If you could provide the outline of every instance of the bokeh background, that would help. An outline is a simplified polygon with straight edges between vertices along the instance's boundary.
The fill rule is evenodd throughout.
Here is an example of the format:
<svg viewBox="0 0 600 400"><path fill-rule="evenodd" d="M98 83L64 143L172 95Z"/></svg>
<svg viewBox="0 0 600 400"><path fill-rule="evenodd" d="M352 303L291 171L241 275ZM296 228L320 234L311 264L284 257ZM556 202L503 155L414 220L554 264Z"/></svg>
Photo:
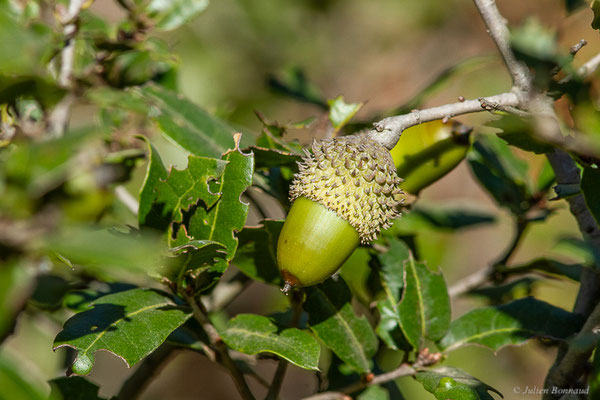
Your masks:
<svg viewBox="0 0 600 400"><path fill-rule="evenodd" d="M404 104L444 70L474 57L472 62L464 63L445 84L426 99L424 105L432 106L456 101L457 97L473 98L495 94L510 88L510 80L471 0L286 0L221 0L212 2L201 16L182 28L162 36L179 58L178 87L187 97L211 112L257 133L262 127L254 112L259 111L269 119L285 123L316 117L313 127L292 133L303 145L324 133L325 111L317 105L300 102L273 89L273 79L283 79L294 71L301 71L322 97L328 99L343 95L346 102L366 102L355 120L366 120ZM452 233L429 229L418 233L417 246L430 267L440 266L450 284L495 260L510 243L513 227L510 215L498 207L475 182L464 162L446 177L423 191L419 203L433 207L455 205L492 213L497 217L495 222ZM543 379L554 357L554 351L535 341L521 347L501 349L497 355L486 349L470 347L452 352L448 362L469 372L503 392L506 399L526 400L540 397L515 393L528 387L543 387ZM238 395L226 371L198 353L177 352L144 394L141 399L237 399ZM557 30L560 44L566 49L584 38L589 42L577 55L576 64L582 63L600 50L600 37L589 25L593 14L586 8L567 17L562 0L499 0L497 5L512 26L518 26L528 18L536 18L544 25ZM58 376L64 372L64 350L52 351L52 340L62 326L48 314L24 313L18 322L15 334L6 343L7 351L24 356L29 373L45 380ZM578 235L575 222L563 201L554 204L558 211L543 223L532 225L513 259L515 263L555 253L555 244L560 237ZM227 308L231 315L243 312L267 313L283 310L286 303L278 289L254 283ZM131 372L122 361L110 354L100 352L90 379L101 385L101 396L113 396ZM555 305L571 310L578 286L563 280L546 280L534 286L535 295ZM282 398L293 399L314 393L318 384L313 375L291 366L283 386ZM177 147L157 137L159 149L165 163L181 167L185 165L187 155ZM118 21L124 16L121 9L110 0L97 0L90 10L110 21ZM410 378L403 378L397 382L407 399L434 399ZM476 299L461 298L453 303L453 319L482 302ZM269 380L275 369L274 361L262 360L257 365L258 373ZM529 164L533 175L541 168L543 157L518 152ZM84 106L74 112L74 124L84 124L94 117ZM139 190L145 166L140 164L128 189L134 194ZM477 127L491 116L482 114L458 118L463 122ZM250 384L258 394L267 392L251 377ZM391 365L400 361L390 352L384 362ZM272 204L274 216L283 217L283 211ZM256 214L251 213L248 224L258 223ZM136 224L130 215L119 222Z"/></svg>

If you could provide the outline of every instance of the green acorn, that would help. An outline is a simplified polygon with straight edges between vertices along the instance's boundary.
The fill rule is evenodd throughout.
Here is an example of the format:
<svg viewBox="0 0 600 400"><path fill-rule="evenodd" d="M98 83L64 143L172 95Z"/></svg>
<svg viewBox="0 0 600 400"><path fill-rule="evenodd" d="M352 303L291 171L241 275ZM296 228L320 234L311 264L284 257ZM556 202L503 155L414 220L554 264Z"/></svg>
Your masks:
<svg viewBox="0 0 600 400"><path fill-rule="evenodd" d="M314 141L312 145L313 154L306 152L290 190L290 199L293 203L280 235L277 250L277 257L279 268L285 281L284 292L295 286L309 286L323 281L333 274L352 253L360 243L366 244L375 239L381 230L390 226L390 221L400 215L396 209L404 194L398 186L401 181L396 174L396 169L389 151L384 147L368 138L366 134L336 138Z"/></svg>

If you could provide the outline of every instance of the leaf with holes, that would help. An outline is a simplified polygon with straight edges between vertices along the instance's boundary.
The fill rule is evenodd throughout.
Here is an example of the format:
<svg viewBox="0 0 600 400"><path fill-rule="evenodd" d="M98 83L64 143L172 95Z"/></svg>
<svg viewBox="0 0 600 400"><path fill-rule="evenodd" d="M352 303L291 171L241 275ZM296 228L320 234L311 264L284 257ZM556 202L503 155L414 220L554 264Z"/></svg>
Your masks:
<svg viewBox="0 0 600 400"><path fill-rule="evenodd" d="M499 306L476 308L451 323L449 331L438 343L439 347L447 352L469 344L477 344L497 351L504 346L520 344L534 337L541 337L562 340L566 339L578 331L583 322L581 316L564 310L532 297L527 297Z"/></svg>
<svg viewBox="0 0 600 400"><path fill-rule="evenodd" d="M232 135L236 130L224 121L210 114L182 96L156 85L149 85L134 90L136 94L147 101L152 108L150 116L158 125L162 132L171 140L176 143L184 149L197 156L212 157L218 157L230 147ZM245 135L241 147L246 147L253 144L250 135Z"/></svg>
<svg viewBox="0 0 600 400"><path fill-rule="evenodd" d="M182 170L172 169L166 179L158 182L155 189L156 193L155 207L162 208L162 214L167 220L178 223L182 222L184 212L190 211L191 207L197 205L201 200L201 206L210 208L220 199L220 191L212 192L209 187L209 183L221 178L224 172L227 162L222 160L202 157L189 156L187 168ZM178 239L174 239L171 231L169 237L171 246L181 245L187 242L185 235L177 234ZM173 224L170 230L175 229Z"/></svg>
<svg viewBox="0 0 600 400"><path fill-rule="evenodd" d="M302 368L317 371L320 351L320 347L317 341L308 333L296 328L281 329L266 317L252 314L240 314L228 322L227 329L220 333L226 344L233 349L243 353L252 355L265 352L275 354Z"/></svg>
<svg viewBox="0 0 600 400"><path fill-rule="evenodd" d="M353 369L362 373L370 372L371 360L377 349L378 341L369 323L365 317L359 317L355 314L351 304L352 296L348 286L341 278L336 281L331 278L321 284L307 288L307 297L303 308L309 315L308 324L317 337L341 359Z"/></svg>
<svg viewBox="0 0 600 400"><path fill-rule="evenodd" d="M236 148L223 154L222 161L227 163L219 180L210 185L212 193L219 193L221 198L208 209L202 206L196 207L189 221L188 230L189 236L194 239L215 241L225 246L227 255L225 259L215 264L210 272L218 274L224 272L235 253L238 243L235 233L241 231L245 224L249 208L248 204L241 201L241 196L252 182L254 163L253 154L243 154L239 148L239 134L236 138Z"/></svg>
<svg viewBox="0 0 600 400"><path fill-rule="evenodd" d="M165 229L171 219L164 213L163 207L156 202L156 194L155 189L161 182L167 179L168 174L165 168L158 152L146 137L140 135L139 138L145 141L148 149L147 155L148 161L145 177L139 195L138 223L140 227L148 226L157 229Z"/></svg>
<svg viewBox="0 0 600 400"><path fill-rule="evenodd" d="M120 357L130 368L161 345L172 332L187 321L191 315L190 311L175 303L170 296L160 291L149 289L133 289L104 296L89 304L94 308L79 313L67 320L62 331L58 333L54 341L54 350L66 346L77 350L77 355L70 369L77 375L88 375L94 365L94 353L99 350L107 350Z"/></svg>

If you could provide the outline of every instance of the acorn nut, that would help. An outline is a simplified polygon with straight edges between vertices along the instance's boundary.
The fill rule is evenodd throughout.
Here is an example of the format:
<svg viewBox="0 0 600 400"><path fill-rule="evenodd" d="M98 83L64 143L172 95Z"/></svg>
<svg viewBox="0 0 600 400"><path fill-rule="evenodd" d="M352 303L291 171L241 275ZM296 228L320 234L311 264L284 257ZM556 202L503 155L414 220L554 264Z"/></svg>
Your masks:
<svg viewBox="0 0 600 400"><path fill-rule="evenodd" d="M293 287L314 285L323 281L333 274L361 243L366 244L375 239L381 230L390 226L390 221L400 215L396 208L401 201L403 192L399 187L401 180L396 173L396 169L389 151L363 134L313 141L311 154L307 151L291 186L290 199L293 203L278 240L277 259L280 271L285 281L284 293Z"/></svg>

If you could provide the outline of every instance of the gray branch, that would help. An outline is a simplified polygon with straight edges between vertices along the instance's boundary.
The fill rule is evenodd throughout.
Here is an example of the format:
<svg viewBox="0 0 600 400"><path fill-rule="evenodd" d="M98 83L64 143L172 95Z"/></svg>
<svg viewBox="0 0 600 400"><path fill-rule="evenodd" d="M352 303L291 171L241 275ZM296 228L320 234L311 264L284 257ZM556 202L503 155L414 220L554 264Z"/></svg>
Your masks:
<svg viewBox="0 0 600 400"><path fill-rule="evenodd" d="M86 0L70 0L67 11L62 17L63 25L63 35L65 39L65 44L60 54L60 66L57 79L60 86L66 89L72 89L72 73L74 62L75 49L74 36L77 29L76 20ZM71 108L74 102L74 95L68 92L59 103L54 108L49 116L49 133L56 137L61 136L66 130L68 123Z"/></svg>
<svg viewBox="0 0 600 400"><path fill-rule="evenodd" d="M495 0L473 0L481 16L489 34L495 43L510 74L513 81L513 86L524 92L528 92L531 87L531 79L529 71L526 65L516 59L510 47L510 33L508 29L506 21L497 8Z"/></svg>
<svg viewBox="0 0 600 400"><path fill-rule="evenodd" d="M426 122L441 119L448 119L453 117L459 115L484 111L489 111L501 109L506 110L513 108L518 108L520 104L520 97L513 91L489 97L474 99L445 105L422 110L415 110L408 114L390 117L384 119L374 124L374 129L369 132L369 136L374 140L389 149L393 148L399 139L402 132L408 128Z"/></svg>

